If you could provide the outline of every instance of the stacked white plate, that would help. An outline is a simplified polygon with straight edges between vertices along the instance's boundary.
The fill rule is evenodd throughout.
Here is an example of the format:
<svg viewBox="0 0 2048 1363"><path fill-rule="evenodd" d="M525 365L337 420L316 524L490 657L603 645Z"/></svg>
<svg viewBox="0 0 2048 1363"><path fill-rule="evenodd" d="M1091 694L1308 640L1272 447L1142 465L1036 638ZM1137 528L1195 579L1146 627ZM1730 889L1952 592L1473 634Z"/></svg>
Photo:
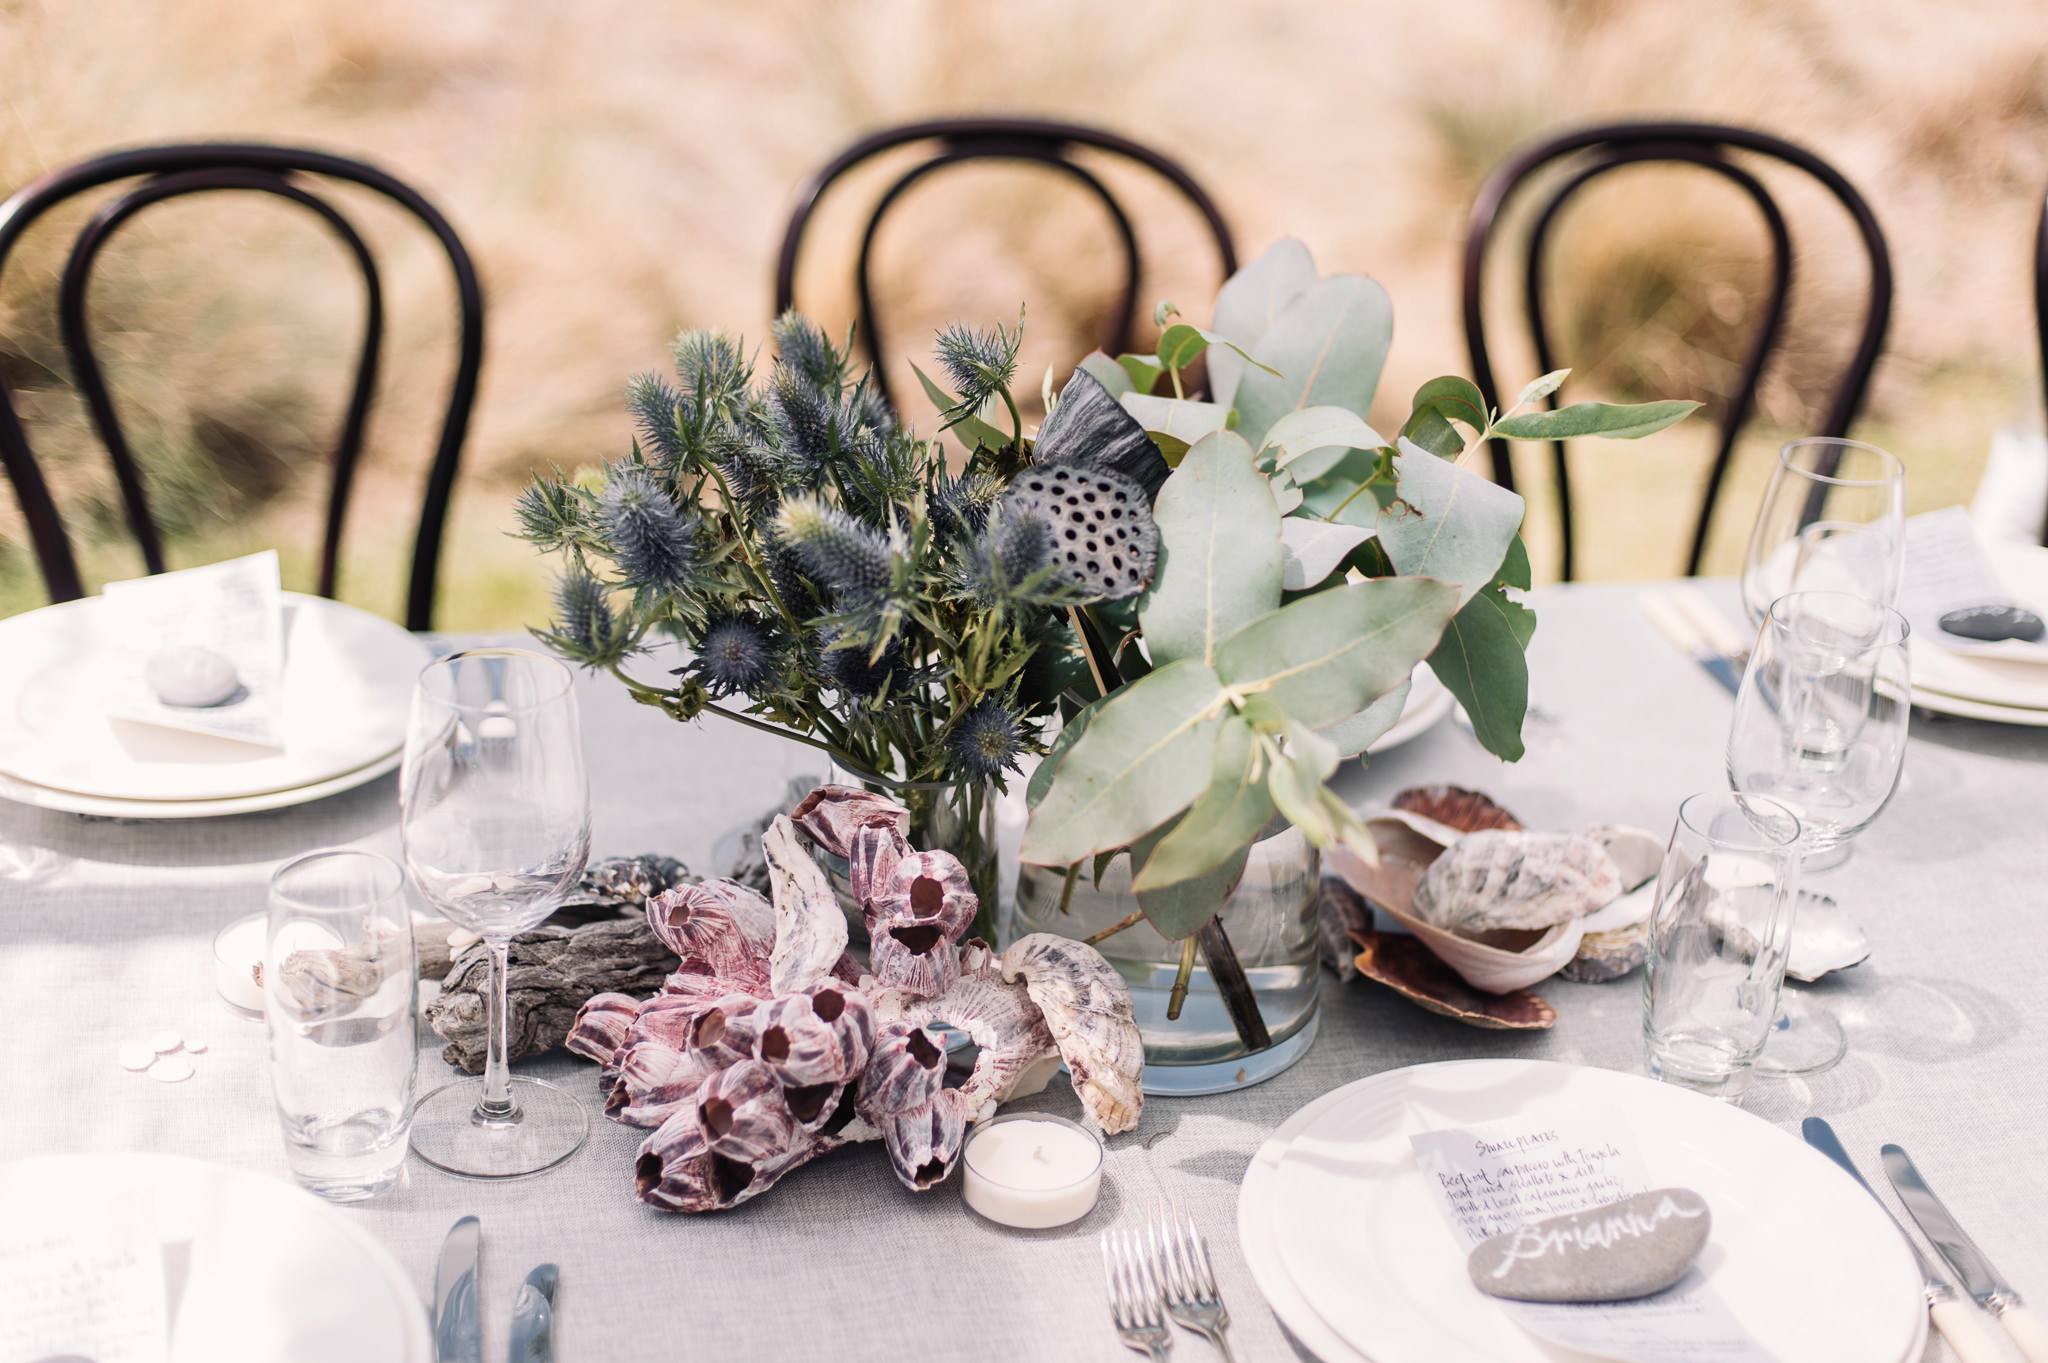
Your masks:
<svg viewBox="0 0 2048 1363"><path fill-rule="evenodd" d="M1797 1138L1737 1108L1632 1075L1544 1062L1476 1059L1388 1071L1337 1089L1295 1114L1253 1158L1241 1188L1237 1220L1243 1249L1257 1285L1289 1332L1325 1363L1549 1363L1582 1356L1537 1341L1470 1283L1465 1251L1440 1215L1410 1148L1411 1134L1610 1102L1624 1112L1653 1186L1685 1186L1705 1197L1714 1219L1709 1246L1699 1265L1718 1295L1759 1344L1781 1359L1826 1358L1838 1363L1902 1363L1920 1358L1927 1324L1921 1277L1901 1236L1866 1192Z"/></svg>
<svg viewBox="0 0 2048 1363"><path fill-rule="evenodd" d="M412 688L431 655L424 641L385 619L324 598L284 593L286 656L281 702L282 748L273 749L111 717L103 710L103 689L85 683L123 647L103 598L87 598L0 620L0 798L75 813L143 818L205 817L286 807L354 788L397 767L401 757Z"/></svg>
<svg viewBox="0 0 2048 1363"><path fill-rule="evenodd" d="M2010 642L1988 651L1966 653L1942 647L1939 634L1922 630L1913 636L1910 647L1914 705L1936 712L2019 725L2048 726L2048 645ZM2048 620L2048 548L2009 542L1991 542L1982 546L2013 599Z"/></svg>

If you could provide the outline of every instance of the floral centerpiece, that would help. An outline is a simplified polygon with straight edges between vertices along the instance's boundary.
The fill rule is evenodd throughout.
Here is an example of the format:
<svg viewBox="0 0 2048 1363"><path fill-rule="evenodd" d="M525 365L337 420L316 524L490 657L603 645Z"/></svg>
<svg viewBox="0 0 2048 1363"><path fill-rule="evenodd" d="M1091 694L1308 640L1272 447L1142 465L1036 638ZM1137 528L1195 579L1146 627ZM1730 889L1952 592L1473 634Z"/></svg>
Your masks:
<svg viewBox="0 0 2048 1363"><path fill-rule="evenodd" d="M1014 396L1021 329L952 327L937 339L938 379L919 377L967 456L956 466L880 401L843 346L794 313L774 324L775 360L761 382L740 344L716 332L686 332L675 344L676 380L641 376L628 389L640 436L630 454L598 471L536 480L518 504L525 537L567 557L546 642L571 660L611 671L639 699L683 721L709 713L809 742L859 779L910 803L950 790L969 808L1038 753L1022 859L1075 874L1127 851L1144 917L1182 947L1183 988L1200 934L1212 961L1229 950L1212 923L1257 837L1277 813L1316 843L1374 856L1370 834L1325 782L1398 718L1413 668L1424 659L1468 710L1479 742L1508 761L1519 757L1533 614L1510 594L1530 585L1521 499L1462 465L1486 438L1637 437L1666 427L1696 403L1555 405L1563 371L1535 380L1503 414L1457 376L1425 383L1393 441L1366 423L1393 327L1385 291L1361 275L1319 276L1305 247L1289 239L1228 280L1204 329L1162 304L1154 354L1084 357L1057 392L1047 374L1044 422L1027 432ZM621 664L662 635L691 653L668 686L628 676ZM985 932L992 935L993 859L970 856ZM1197 395L1190 371L1203 359L1209 393Z"/></svg>

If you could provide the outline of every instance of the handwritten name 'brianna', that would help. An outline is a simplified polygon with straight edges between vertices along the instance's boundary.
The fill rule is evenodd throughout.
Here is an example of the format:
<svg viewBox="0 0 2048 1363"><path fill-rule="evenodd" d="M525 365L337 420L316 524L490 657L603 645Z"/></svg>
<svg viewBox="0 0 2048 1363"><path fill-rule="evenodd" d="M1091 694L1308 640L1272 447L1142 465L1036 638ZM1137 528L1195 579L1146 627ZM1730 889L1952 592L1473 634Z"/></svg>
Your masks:
<svg viewBox="0 0 2048 1363"><path fill-rule="evenodd" d="M1502 1258L1490 1273L1495 1280L1505 1277L1515 1262L1610 1247L1623 1239L1647 1237L1666 1219L1694 1219L1706 1212L1705 1206L1688 1211L1666 1195L1648 1215L1635 1211L1595 1218L1572 1225L1545 1229L1529 1226L1518 1229L1502 1249Z"/></svg>

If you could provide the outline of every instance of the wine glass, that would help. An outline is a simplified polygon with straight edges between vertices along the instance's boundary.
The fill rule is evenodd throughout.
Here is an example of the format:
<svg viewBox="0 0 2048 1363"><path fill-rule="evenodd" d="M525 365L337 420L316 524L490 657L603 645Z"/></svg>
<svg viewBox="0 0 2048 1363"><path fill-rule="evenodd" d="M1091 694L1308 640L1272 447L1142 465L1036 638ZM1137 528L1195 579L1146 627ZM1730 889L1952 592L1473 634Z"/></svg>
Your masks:
<svg viewBox="0 0 2048 1363"><path fill-rule="evenodd" d="M1800 849L1804 865L1854 838L1880 813L1897 787L1905 755L1911 700L1907 623L1896 610L1852 593L1809 591L1786 595L1771 605L1739 689L1726 752L1729 784L1738 793L1766 796L1788 807L1801 823ZM1780 1019L1757 1067L1764 1072L1803 1074L1828 1069L1847 1051L1839 1022L1823 1011L1788 1007L1789 1020Z"/></svg>
<svg viewBox="0 0 2048 1363"><path fill-rule="evenodd" d="M1810 438L1791 441L1782 448L1748 543L1742 575L1743 604L1753 624L1763 625L1773 601L1795 591L1819 590L1845 592L1891 607L1897 599L1904 549L1904 478L1899 459L1878 447L1838 438Z"/></svg>
<svg viewBox="0 0 2048 1363"><path fill-rule="evenodd" d="M571 672L561 661L512 648L459 652L425 668L415 689L401 777L401 826L406 864L423 896L447 919L483 937L490 955L487 1064L481 1080L457 1080L420 1099L412 1130L412 1147L427 1162L454 1174L483 1178L514 1177L552 1167L575 1152L588 1134L588 1117L579 1101L553 1085L508 1073L506 979L511 938L538 925L560 905L585 868L591 839L588 789Z"/></svg>

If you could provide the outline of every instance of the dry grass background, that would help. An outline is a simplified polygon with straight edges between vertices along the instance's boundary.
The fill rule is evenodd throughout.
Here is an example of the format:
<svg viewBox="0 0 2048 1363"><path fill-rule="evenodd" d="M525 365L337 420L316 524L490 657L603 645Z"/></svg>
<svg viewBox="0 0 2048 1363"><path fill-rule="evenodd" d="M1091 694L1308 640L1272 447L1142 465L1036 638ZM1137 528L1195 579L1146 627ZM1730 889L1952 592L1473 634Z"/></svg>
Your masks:
<svg viewBox="0 0 2048 1363"><path fill-rule="evenodd" d="M1387 425L1419 381L1463 368L1455 273L1465 211L1479 178L1515 144L1546 130L1606 118L1665 115L1753 124L1813 147L1864 189L1889 234L1899 285L1890 343L1861 433L1902 454L1915 510L1968 498L1993 428L2037 408L2028 250L2048 170L2048 31L2033 0L1923 5L1904 0L1442 0L1429 6L1301 0L949 3L938 0L587 0L574 6L415 0L0 0L0 186L120 144L227 136L309 142L374 161L421 188L458 226L484 273L489 311L485 378L444 570L443 627L504 627L540 617L545 571L505 530L511 491L532 466L608 457L629 438L618 391L685 324L766 333L773 254L796 186L815 166L866 130L941 113L1023 112L1101 124L1179 157L1219 199L1247 258L1284 233L1303 237L1324 269L1369 272L1392 292L1399 324L1382 398ZM284 548L293 585L309 582L323 448L337 420L361 299L337 248L292 208L220 196L155 209L109 251L93 314L114 355L115 384L180 534L173 561L190 564L265 542ZM1764 235L1735 192L1647 169L1617 175L1563 225L1556 284L1578 396L1715 395L1731 378ZM950 171L913 192L879 245L896 365L950 317L1004 318L1029 305L1028 374L1071 363L1103 331L1108 228L1078 191L1039 170ZM393 214L370 211L393 312L385 390L344 570L345 597L396 613L415 497L452 356L445 268ZM86 561L95 580L139 570L111 529L108 492L45 308L78 211L36 232L0 288L0 352L70 514L99 527ZM1729 569L1775 443L1819 415L1861 272L1846 225L1793 189L1806 246L1787 361L1772 374L1709 560ZM1711 434L1697 422L1649 442L1576 451L1586 576L1643 578L1676 572ZM1143 292L1205 314L1216 270L1196 221L1165 197L1139 187L1151 270ZM855 191L822 218L799 301L843 326ZM32 561L0 547L0 612L40 602ZM12 499L0 497L0 541L20 539ZM1542 565L1550 521L1538 507L1531 538ZM1496 364L1510 382L1531 370L1513 350ZM228 469L236 495L213 491L213 469Z"/></svg>

